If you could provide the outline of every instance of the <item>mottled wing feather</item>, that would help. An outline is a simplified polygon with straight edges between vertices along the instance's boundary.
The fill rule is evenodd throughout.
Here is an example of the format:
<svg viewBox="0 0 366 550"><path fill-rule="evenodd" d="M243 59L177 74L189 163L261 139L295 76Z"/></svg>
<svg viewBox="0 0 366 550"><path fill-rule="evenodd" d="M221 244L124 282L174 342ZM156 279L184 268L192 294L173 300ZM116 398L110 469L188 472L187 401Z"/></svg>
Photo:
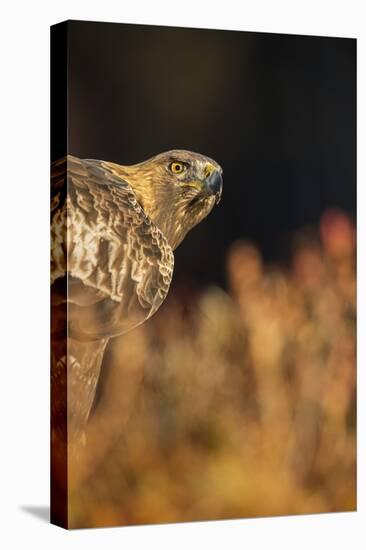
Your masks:
<svg viewBox="0 0 366 550"><path fill-rule="evenodd" d="M94 160L82 160L70 156L52 166L52 264L52 281L55 292L54 304L57 308L57 296L62 303L67 280L67 294L70 335L81 339L102 338L120 334L134 327L152 315L162 303L168 291L173 271L173 253L167 241L160 231L145 214L128 183L113 173L106 162Z"/></svg>

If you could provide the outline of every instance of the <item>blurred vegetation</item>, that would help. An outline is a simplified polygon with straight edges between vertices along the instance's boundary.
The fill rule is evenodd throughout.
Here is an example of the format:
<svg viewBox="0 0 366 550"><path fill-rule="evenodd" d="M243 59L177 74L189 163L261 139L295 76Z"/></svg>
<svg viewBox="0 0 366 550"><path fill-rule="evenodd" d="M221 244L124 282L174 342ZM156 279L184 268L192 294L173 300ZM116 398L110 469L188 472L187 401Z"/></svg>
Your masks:
<svg viewBox="0 0 366 550"><path fill-rule="evenodd" d="M227 254L228 293L214 286L197 295L188 289L173 291L159 313L141 327L113 341L105 361L102 391L83 446L75 459L69 462L70 490L70 522L72 527L100 526L231 518L354 510L356 506L355 330L356 326L355 281L355 232L353 224L343 213L334 210L325 212L317 230L306 229L294 237L292 263L287 266L264 265L259 251L252 243L235 242Z"/></svg>

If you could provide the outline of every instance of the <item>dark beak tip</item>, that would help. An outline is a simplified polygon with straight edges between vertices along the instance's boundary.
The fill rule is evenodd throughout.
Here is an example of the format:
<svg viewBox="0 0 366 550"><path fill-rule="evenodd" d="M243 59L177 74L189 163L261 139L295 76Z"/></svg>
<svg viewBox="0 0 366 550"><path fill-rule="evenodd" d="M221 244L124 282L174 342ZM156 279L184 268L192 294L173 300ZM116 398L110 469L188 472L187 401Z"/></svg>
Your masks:
<svg viewBox="0 0 366 550"><path fill-rule="evenodd" d="M216 197L216 203L217 205L220 200L222 192L223 182L223 181L221 173L218 171L214 171L207 179L207 188L210 194L215 195Z"/></svg>

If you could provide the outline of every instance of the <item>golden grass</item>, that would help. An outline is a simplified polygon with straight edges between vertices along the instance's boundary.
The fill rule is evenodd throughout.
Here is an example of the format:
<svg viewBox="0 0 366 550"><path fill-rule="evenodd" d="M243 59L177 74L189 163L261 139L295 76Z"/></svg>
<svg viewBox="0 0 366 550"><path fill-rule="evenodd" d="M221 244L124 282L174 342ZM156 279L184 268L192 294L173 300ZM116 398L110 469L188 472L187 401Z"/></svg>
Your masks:
<svg viewBox="0 0 366 550"><path fill-rule="evenodd" d="M140 328L113 341L103 367L106 371L102 395L87 434L87 443L79 458L69 465L70 481L70 524L75 527L184 521L354 510L356 505L355 360L355 234L353 225L342 212L328 211L322 218L318 233L304 231L295 238L292 264L286 268L264 265L258 250L248 242L235 242L227 254L228 293L214 286L197 295L184 288L184 298L173 292L156 316Z"/></svg>

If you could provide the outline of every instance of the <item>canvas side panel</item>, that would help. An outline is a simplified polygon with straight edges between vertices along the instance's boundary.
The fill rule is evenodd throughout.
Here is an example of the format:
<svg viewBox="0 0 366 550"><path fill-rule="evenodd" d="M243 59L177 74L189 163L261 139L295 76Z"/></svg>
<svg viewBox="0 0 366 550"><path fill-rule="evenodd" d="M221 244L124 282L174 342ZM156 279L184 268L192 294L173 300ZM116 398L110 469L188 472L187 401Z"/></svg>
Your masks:
<svg viewBox="0 0 366 550"><path fill-rule="evenodd" d="M51 523L67 528L68 524L68 500L67 427L67 314L66 285L61 278L51 285ZM64 22L51 27L51 164L51 209L52 217L52 196L54 201L55 161L59 164L57 178L66 178L67 165L66 161L60 165L59 160L67 156L67 113L68 23ZM57 245L55 233L51 231L51 245L53 252ZM66 222L64 229L66 231Z"/></svg>

